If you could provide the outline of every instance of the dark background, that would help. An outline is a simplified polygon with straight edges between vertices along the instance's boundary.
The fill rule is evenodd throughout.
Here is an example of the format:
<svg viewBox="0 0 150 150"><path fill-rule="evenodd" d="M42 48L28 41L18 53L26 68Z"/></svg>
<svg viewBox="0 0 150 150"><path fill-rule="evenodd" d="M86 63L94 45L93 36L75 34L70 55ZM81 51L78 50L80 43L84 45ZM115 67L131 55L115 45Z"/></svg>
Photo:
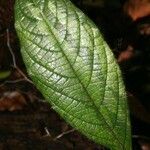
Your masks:
<svg viewBox="0 0 150 150"><path fill-rule="evenodd" d="M32 149L39 150L105 150L106 148L95 144L73 129L51 109L51 106L44 101L42 96L40 93L34 86L26 74L26 70L21 58L19 42L14 27L14 0L0 0L0 150L28 150ZM112 0L114 1L106 0L72 0L75 4L89 16L97 25L100 29L105 39L111 48L121 68L126 88L131 115L133 148L135 150L150 150L150 0Z"/></svg>

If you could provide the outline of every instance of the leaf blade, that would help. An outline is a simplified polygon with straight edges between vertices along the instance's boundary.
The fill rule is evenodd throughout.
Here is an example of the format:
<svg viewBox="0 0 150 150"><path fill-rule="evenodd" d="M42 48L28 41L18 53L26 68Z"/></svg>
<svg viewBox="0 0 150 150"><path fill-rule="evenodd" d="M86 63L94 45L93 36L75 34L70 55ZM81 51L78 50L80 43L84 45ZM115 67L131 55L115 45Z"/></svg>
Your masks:
<svg viewBox="0 0 150 150"><path fill-rule="evenodd" d="M17 0L16 5L16 29L21 41L22 49L22 54L29 73L35 84L45 97L47 99L49 99L55 110L73 126L90 138L99 143L106 145L112 149L130 149L131 146L130 141L130 131L123 131L126 130L130 130L128 111L126 104L126 97L120 71L116 63L113 55L97 28L86 16L71 3L66 0L43 0L42 2L37 0L28 0L25 2Z"/></svg>

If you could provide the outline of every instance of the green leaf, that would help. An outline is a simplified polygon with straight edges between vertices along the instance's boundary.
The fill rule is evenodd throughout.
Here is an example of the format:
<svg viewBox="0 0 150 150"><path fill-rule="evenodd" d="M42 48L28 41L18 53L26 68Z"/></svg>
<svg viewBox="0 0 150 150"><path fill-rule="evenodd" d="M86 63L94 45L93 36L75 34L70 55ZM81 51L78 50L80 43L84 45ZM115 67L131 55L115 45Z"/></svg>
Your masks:
<svg viewBox="0 0 150 150"><path fill-rule="evenodd" d="M10 76L11 72L12 71L1 71L0 74L0 80L4 79Z"/></svg>
<svg viewBox="0 0 150 150"><path fill-rule="evenodd" d="M68 122L75 128L97 143L102 144L113 150L131 150L130 123L125 91L119 68L112 53L98 29L90 19L86 16L68 0L16 0L15 16L16 20L16 27L18 35L20 39L22 55L29 74L37 87L42 93L46 99L50 102L55 110Z"/></svg>

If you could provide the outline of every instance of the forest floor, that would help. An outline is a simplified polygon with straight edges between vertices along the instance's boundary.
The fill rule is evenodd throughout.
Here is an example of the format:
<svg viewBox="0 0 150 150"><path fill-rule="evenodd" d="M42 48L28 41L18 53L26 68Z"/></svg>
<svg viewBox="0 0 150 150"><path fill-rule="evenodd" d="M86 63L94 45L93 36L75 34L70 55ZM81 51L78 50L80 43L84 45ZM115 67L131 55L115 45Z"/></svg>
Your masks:
<svg viewBox="0 0 150 150"><path fill-rule="evenodd" d="M107 149L92 142L71 127L55 112L51 108L50 104L47 103L28 77L21 56L19 42L14 27L14 0L0 0L0 150L28 150L32 149L39 150L105 150ZM79 0L75 2L100 28L107 42L113 51L123 73L123 76L126 87L128 98L128 102L130 107L132 127L133 150L150 150L150 72L150 0L131 0L123 2L101 4L100 6L82 3Z"/></svg>

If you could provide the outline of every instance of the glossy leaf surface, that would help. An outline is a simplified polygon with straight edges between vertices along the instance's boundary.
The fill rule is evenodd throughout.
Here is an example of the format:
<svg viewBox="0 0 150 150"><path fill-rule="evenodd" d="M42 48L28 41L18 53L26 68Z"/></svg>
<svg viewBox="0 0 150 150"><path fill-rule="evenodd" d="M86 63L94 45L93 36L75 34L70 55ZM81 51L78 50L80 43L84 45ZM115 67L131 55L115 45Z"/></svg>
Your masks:
<svg viewBox="0 0 150 150"><path fill-rule="evenodd" d="M98 143L106 146L113 150L131 150L130 131L130 126L128 114L128 110L125 92L119 68L111 51L105 42L100 32L90 19L86 16L68 0L16 0L15 16L16 20L16 29L20 39L22 55L27 69L30 76L37 87L43 95L52 105L55 110L68 122L74 127L91 139Z"/></svg>

